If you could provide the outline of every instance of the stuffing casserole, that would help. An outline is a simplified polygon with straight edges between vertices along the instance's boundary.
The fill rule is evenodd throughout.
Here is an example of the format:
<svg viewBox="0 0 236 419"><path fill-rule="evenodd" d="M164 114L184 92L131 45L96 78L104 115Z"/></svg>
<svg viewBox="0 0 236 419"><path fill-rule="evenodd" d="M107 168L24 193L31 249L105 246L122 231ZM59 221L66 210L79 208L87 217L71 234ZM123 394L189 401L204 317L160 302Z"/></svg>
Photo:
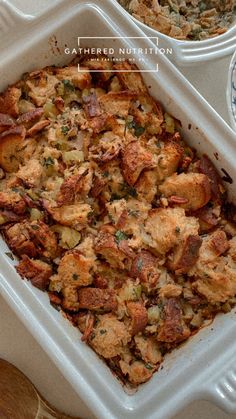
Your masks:
<svg viewBox="0 0 236 419"><path fill-rule="evenodd" d="M203 40L208 38L217 36L226 32L235 17L235 8L236 4L235 0L146 0L119 0L119 3L131 14L137 19L158 31L174 38L182 40Z"/></svg>
<svg viewBox="0 0 236 419"><path fill-rule="evenodd" d="M236 300L236 213L233 206L226 204L226 192L221 178L207 155L199 156L184 141L179 131L180 123L163 110L162 106L151 97L139 73L112 73L112 69L119 70L132 68L128 62L112 64L101 56L96 60L86 57L79 58L82 72L78 72L76 60L66 67L49 67L26 74L13 86L9 86L0 96L0 219L1 231L9 247L19 259L17 270L21 276L31 281L33 285L48 293L51 303L82 332L82 340L88 344L100 355L123 382L135 386L148 380L159 367L165 355L200 329L218 313L230 311ZM98 73L89 70L104 70Z"/></svg>

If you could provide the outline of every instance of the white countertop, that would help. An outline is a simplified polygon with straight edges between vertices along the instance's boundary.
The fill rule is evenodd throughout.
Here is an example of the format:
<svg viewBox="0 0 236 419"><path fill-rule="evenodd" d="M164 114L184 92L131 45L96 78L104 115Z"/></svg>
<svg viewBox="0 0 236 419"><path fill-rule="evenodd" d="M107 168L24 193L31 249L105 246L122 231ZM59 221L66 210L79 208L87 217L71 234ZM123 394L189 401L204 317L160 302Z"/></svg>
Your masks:
<svg viewBox="0 0 236 419"><path fill-rule="evenodd" d="M0 295L0 357L6 359L15 365L25 373L36 386L43 396L58 409L66 413L88 419L92 419L94 417L69 384L54 365L43 350L30 334L5 302ZM184 74L197 89L210 103L227 122L228 119L225 96L228 69L230 57L227 57L216 62L212 62L189 68L180 69ZM200 401L192 404L186 408L174 418L177 419L213 419L236 419L236 415L227 415L215 406L205 401ZM49 0L36 0L30 4L31 10L25 5L23 11L27 13L36 13L49 4ZM16 6L22 9L22 0L15 0L11 2Z"/></svg>

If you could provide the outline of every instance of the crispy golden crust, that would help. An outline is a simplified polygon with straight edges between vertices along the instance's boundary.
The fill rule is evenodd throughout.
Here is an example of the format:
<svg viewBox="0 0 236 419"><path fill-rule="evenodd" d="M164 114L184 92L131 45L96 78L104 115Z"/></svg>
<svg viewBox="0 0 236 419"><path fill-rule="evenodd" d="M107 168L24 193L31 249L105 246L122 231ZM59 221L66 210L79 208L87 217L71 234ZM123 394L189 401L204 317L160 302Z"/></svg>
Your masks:
<svg viewBox="0 0 236 419"><path fill-rule="evenodd" d="M68 66L68 67L56 69L55 73L58 79L61 80L69 80L72 84L80 89L85 89L91 86L91 76L89 72L85 67L79 69L84 71L82 71L78 72L78 67L76 66Z"/></svg>
<svg viewBox="0 0 236 419"><path fill-rule="evenodd" d="M189 337L190 331L182 321L181 308L177 300L173 298L169 298L166 302L164 306L164 319L159 331L157 339L162 342L170 342L168 343L179 342L185 340Z"/></svg>
<svg viewBox="0 0 236 419"><path fill-rule="evenodd" d="M26 255L25 254L17 267L17 272L24 278L26 278L30 280L34 286L42 290L46 290L48 286L52 272L52 267L46 263L41 261L42 260L35 260L31 259Z"/></svg>
<svg viewBox="0 0 236 419"><path fill-rule="evenodd" d="M129 91L124 91L120 92L110 92L106 95L102 95L99 100L99 103L101 107L104 111L113 115L123 117L127 117L131 103L131 100L136 98L136 94Z"/></svg>
<svg viewBox="0 0 236 419"><path fill-rule="evenodd" d="M127 70L131 70L132 69L137 70L137 68L133 63L133 65L125 61L125 62L118 63L114 65L114 69L116 70L120 70L121 71L117 73L117 77L123 89L128 89L131 91L141 93L145 93L147 92L147 88L142 78L140 73L135 73L127 72Z"/></svg>
<svg viewBox="0 0 236 419"><path fill-rule="evenodd" d="M91 346L95 349L97 353L105 358L111 358L121 354L124 348L131 339L131 337L126 328L123 322L120 322L114 315L108 314L98 316L98 323L94 328L91 336L90 341Z"/></svg>
<svg viewBox="0 0 236 419"><path fill-rule="evenodd" d="M138 141L133 141L128 144L125 148L123 152L122 160L123 174L126 181L131 186L135 184L143 170L153 168L155 165L152 154L143 148Z"/></svg>
<svg viewBox="0 0 236 419"><path fill-rule="evenodd" d="M26 204L25 200L23 199L19 193L13 191L11 192L6 192L2 191L1 193L0 191L0 208L3 208L14 212L19 215L21 215L25 213L27 207Z"/></svg>
<svg viewBox="0 0 236 419"><path fill-rule="evenodd" d="M25 128L22 126L17 126L3 132L0 136L0 166L7 172L16 172L19 167L20 161L19 163L18 157L19 151L23 143L25 138L26 132Z"/></svg>
<svg viewBox="0 0 236 419"><path fill-rule="evenodd" d="M78 292L78 297L79 305L81 309L86 309L98 311L100 310L104 312L114 311L117 307L117 303L114 290L105 290L97 288L91 288L87 287L87 288L80 289Z"/></svg>
<svg viewBox="0 0 236 419"><path fill-rule="evenodd" d="M196 331L218 312L228 310L236 302L236 220L234 208L224 210L223 204L225 191L219 175L207 156L199 157L185 143L177 129L179 122L162 109L161 105L150 95L140 73L122 72L118 73L111 70L131 69L135 67L127 62L114 64L101 57L96 60L86 56L63 68L51 67L25 74L23 79L0 95L0 227L6 241L13 253L19 257L18 273L37 287L48 292L50 300L82 333L82 339L100 355L125 383L136 386L149 380L162 362L163 356ZM82 71L77 71L78 62Z"/></svg>
<svg viewBox="0 0 236 419"><path fill-rule="evenodd" d="M131 334L132 336L138 334L136 333L142 332L147 324L148 320L148 316L147 311L145 307L142 303L138 302L128 302L127 305L128 314L130 315L131 319Z"/></svg>
<svg viewBox="0 0 236 419"><path fill-rule="evenodd" d="M15 87L8 87L5 92L0 95L0 112L4 114L7 114L13 117L17 117L19 113L18 102L21 95L21 90Z"/></svg>
<svg viewBox="0 0 236 419"><path fill-rule="evenodd" d="M133 261L130 273L131 277L135 278L139 278L142 283L147 286L151 288L154 288L157 284L160 274L159 270L158 269L158 259L153 255L149 252L144 250L137 255Z"/></svg>
<svg viewBox="0 0 236 419"><path fill-rule="evenodd" d="M163 184L159 186L159 189L162 194L169 199L171 203L175 204L176 203L183 208L194 211L200 209L208 203L211 198L211 188L209 180L207 176L203 174L195 173L183 173L178 175L175 174L166 179Z"/></svg>
<svg viewBox="0 0 236 419"><path fill-rule="evenodd" d="M190 235L186 237L185 241L178 246L173 255L173 259L169 265L170 269L174 271L177 274L182 274L188 272L195 263L197 262L199 254L199 250L202 242L201 238L197 235Z"/></svg>

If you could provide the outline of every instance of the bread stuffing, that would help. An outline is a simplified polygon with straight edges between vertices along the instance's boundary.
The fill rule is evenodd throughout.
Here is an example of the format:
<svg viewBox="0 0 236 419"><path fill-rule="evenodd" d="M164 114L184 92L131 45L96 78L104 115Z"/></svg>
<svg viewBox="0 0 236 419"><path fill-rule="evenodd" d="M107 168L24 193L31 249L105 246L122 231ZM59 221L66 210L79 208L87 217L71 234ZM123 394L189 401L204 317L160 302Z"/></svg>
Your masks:
<svg viewBox="0 0 236 419"><path fill-rule="evenodd" d="M123 73L116 70L133 69L129 62L110 64L102 60L93 61L87 57L80 57L81 73L77 71L77 59L63 68L53 66L26 74L13 86L9 86L0 96L0 228L3 237L18 261L16 269L20 276L48 294L51 304L77 328L84 345L88 345L102 358L121 381L127 385L134 387L149 380L159 368L167 354L212 320L217 313L230 311L236 302L236 211L233 205L229 206L225 187L211 160L205 155L201 156L188 146L181 134L179 122L165 111L157 100L151 97L140 73ZM141 1L132 1L132 7L141 7Z"/></svg>
<svg viewBox="0 0 236 419"><path fill-rule="evenodd" d="M162 33L171 37L181 40L198 41L218 36L226 32L235 18L235 0L147 0L118 0L121 5L134 17L141 22Z"/></svg>

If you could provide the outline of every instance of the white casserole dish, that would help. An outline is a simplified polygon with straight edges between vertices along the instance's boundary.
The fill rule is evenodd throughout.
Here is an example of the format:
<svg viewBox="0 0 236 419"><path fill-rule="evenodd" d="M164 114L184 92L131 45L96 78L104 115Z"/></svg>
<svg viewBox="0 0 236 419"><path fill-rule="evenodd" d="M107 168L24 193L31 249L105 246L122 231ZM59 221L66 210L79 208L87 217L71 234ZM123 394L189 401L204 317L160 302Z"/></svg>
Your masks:
<svg viewBox="0 0 236 419"><path fill-rule="evenodd" d="M175 39L160 32L148 26L137 19L130 14L119 4L117 0L108 0L116 3L116 6L120 13L133 20L148 37L159 37L159 47L164 49L169 59L177 64L181 66L190 66L194 64L212 60L228 55L232 54L235 48L236 40L236 18L227 32L214 38L210 38L202 41L184 41ZM172 54L168 53L167 49L172 49Z"/></svg>
<svg viewBox="0 0 236 419"><path fill-rule="evenodd" d="M223 316L218 316L210 327L204 329L181 348L168 356L162 369L133 395L126 394L120 384L107 367L89 347L80 341L80 333L50 305L46 294L36 289L28 282L21 280L13 268L14 264L4 252L8 251L6 244L0 239L0 292L16 313L95 415L100 418L132 419L136 418L163 419L169 418L193 400L204 399L213 401L229 412L236 412L236 373L234 354L236 349L235 334L236 330L235 311ZM77 0L59 1L57 6L38 19L21 18L15 12L16 26L13 37L6 31L2 39L0 55L0 90L18 79L23 72L39 68L48 64L64 64L68 58L59 53L51 39L56 39L58 48L77 46L77 36L144 36L135 24L119 13L113 3L106 2L101 10L99 0L78 2ZM224 167L232 178L236 178L235 158L236 148L236 135L165 57L161 55L158 57L159 73L144 73L144 77L153 94L165 107L169 112L182 121L182 130L191 145L208 154L220 171ZM117 39L115 42L122 46L137 45L136 41ZM144 39L139 41L138 47L152 47L151 41ZM148 69L155 64L149 58L140 67ZM236 199L236 191L234 185L229 185L230 196ZM21 30L21 37L17 40L17 32ZM96 38L90 44L96 46ZM218 160L215 159L216 151Z"/></svg>

